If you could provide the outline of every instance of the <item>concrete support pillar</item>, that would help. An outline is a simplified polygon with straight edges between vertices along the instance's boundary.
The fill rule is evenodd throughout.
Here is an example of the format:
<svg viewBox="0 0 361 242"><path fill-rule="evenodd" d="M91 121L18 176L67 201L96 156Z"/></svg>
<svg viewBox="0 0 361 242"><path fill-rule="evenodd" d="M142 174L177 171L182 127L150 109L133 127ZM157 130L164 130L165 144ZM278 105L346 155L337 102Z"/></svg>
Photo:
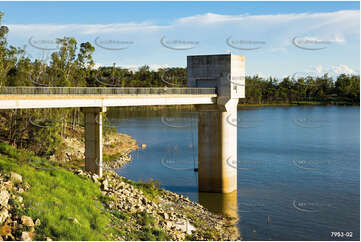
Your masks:
<svg viewBox="0 0 361 242"><path fill-rule="evenodd" d="M100 176L102 176L102 157L103 159L102 150L103 143L102 136L102 113L107 111L105 107L100 108L96 107L91 107L89 108L81 108L82 112L84 112L85 124L85 170L91 172Z"/></svg>
<svg viewBox="0 0 361 242"><path fill-rule="evenodd" d="M206 105L196 105L199 114L198 125L198 177L199 191L204 192L230 193L237 190L237 168L233 161L237 161L237 127L234 123L234 120L237 120L237 107L238 99L230 99L228 100L217 100L218 104ZM231 165L228 164L232 161Z"/></svg>

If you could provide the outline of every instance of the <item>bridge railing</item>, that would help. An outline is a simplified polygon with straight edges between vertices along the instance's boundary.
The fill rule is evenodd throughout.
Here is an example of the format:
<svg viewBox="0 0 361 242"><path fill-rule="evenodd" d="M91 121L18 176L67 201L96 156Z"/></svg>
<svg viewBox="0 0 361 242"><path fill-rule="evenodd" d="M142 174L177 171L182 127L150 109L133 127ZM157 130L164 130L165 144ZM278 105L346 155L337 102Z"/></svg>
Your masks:
<svg viewBox="0 0 361 242"><path fill-rule="evenodd" d="M168 87L160 88L121 88L99 87L0 87L0 95L143 95L152 94L165 95L180 94L178 95L186 94L191 95L212 94L216 94L215 88L166 88Z"/></svg>

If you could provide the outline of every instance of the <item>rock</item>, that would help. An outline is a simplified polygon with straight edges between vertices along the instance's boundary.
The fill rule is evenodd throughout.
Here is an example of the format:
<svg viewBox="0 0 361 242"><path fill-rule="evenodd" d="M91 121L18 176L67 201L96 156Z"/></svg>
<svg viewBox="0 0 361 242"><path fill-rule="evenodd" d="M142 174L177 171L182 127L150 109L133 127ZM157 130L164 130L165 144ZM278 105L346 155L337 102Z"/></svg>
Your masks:
<svg viewBox="0 0 361 242"><path fill-rule="evenodd" d="M25 190L29 190L30 188L30 184L26 183L24 185Z"/></svg>
<svg viewBox="0 0 361 242"><path fill-rule="evenodd" d="M141 200L141 201L143 205L147 205L147 202L145 198L143 197Z"/></svg>
<svg viewBox="0 0 361 242"><path fill-rule="evenodd" d="M40 226L41 224L41 222L39 218L37 220L36 218L35 225L36 226Z"/></svg>
<svg viewBox="0 0 361 242"><path fill-rule="evenodd" d="M95 183L98 182L98 177L99 179L98 175L94 174L91 176L91 177L94 183L95 181Z"/></svg>
<svg viewBox="0 0 361 242"><path fill-rule="evenodd" d="M10 181L6 182L3 182L2 185L4 185L7 190L12 190L14 186L12 182Z"/></svg>
<svg viewBox="0 0 361 242"><path fill-rule="evenodd" d="M21 219L22 224L29 227L33 227L34 225L34 223L31 217L26 216L22 216Z"/></svg>
<svg viewBox="0 0 361 242"><path fill-rule="evenodd" d="M21 239L23 241L32 241L33 233L29 232L22 232Z"/></svg>
<svg viewBox="0 0 361 242"><path fill-rule="evenodd" d="M14 172L10 172L10 180L14 182L15 183L21 183L22 181L22 177L21 175Z"/></svg>
<svg viewBox="0 0 361 242"><path fill-rule="evenodd" d="M83 171L79 169L79 171L78 169L75 173L78 175L83 175Z"/></svg>
<svg viewBox="0 0 361 242"><path fill-rule="evenodd" d="M9 193L6 189L2 188L0 191L0 206L2 206L2 207L7 205L8 203L9 197L10 199L10 195Z"/></svg>
<svg viewBox="0 0 361 242"><path fill-rule="evenodd" d="M170 219L169 218L169 217L168 213L164 213L166 212L159 214L166 220Z"/></svg>
<svg viewBox="0 0 361 242"><path fill-rule="evenodd" d="M75 224L80 224L78 220L75 218L69 217L68 219L74 223Z"/></svg>
<svg viewBox="0 0 361 242"><path fill-rule="evenodd" d="M22 203L23 201L23 197L21 196L16 196L15 199L17 202Z"/></svg>
<svg viewBox="0 0 361 242"><path fill-rule="evenodd" d="M192 234L193 233L191 232L196 230L195 227L186 220L180 220L174 223L175 228L190 235Z"/></svg>
<svg viewBox="0 0 361 242"><path fill-rule="evenodd" d="M165 223L166 227L167 228L169 229L173 227L173 223L169 221L166 221L166 225Z"/></svg>
<svg viewBox="0 0 361 242"><path fill-rule="evenodd" d="M7 224L3 225L0 229L1 238L0 240L3 241L3 237L8 240L9 236L12 240L15 240L14 236L10 233L12 232L11 226L10 226Z"/></svg>
<svg viewBox="0 0 361 242"><path fill-rule="evenodd" d="M0 224L1 224L8 218L9 214L8 210L4 207L0 210Z"/></svg>
<svg viewBox="0 0 361 242"><path fill-rule="evenodd" d="M108 180L106 179L104 179L101 185L101 189L104 190L108 190Z"/></svg>

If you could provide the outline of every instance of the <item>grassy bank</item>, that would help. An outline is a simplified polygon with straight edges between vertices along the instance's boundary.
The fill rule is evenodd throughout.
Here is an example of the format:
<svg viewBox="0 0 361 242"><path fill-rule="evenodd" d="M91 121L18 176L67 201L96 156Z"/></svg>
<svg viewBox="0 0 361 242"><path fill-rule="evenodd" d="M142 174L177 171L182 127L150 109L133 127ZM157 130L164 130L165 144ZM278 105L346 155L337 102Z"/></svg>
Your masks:
<svg viewBox="0 0 361 242"><path fill-rule="evenodd" d="M60 240L103 240L107 239L106 235L113 232L105 226L109 223L109 217L98 208L104 206L95 200L101 200L102 196L97 185L89 181L84 180L68 171L64 169L54 167L51 163L46 160L35 156L30 153L16 149L6 144L0 143L0 169L2 173L13 171L21 175L26 182L30 185L31 189L23 193L25 208L20 209L20 213L26 214L31 217L40 219L42 223L36 234L36 239L40 240L47 236L53 239ZM34 167L41 167L41 170Z"/></svg>
<svg viewBox="0 0 361 242"><path fill-rule="evenodd" d="M15 172L21 175L24 181L29 184L30 190L23 193L23 201L25 206L21 207L13 202L19 216L24 215L30 216L34 219L40 219L41 224L35 232L36 236L34 239L39 240L43 240L47 237L57 240L113 240L125 233L113 223L121 224L125 220L131 220L134 215L126 212L109 212L103 204L110 199L102 194L98 184L89 179L84 179L74 174L67 169L55 166L50 161L33 155L32 153L17 149L4 143L0 143L0 172L3 173ZM136 221L145 224L144 230L132 230L131 235L134 240L156 240L167 239L166 234L162 231L158 229L152 228L152 220L150 216L146 214L142 214L136 217ZM156 197L158 189L151 185L133 182L136 186L140 187L143 191L151 197Z"/></svg>

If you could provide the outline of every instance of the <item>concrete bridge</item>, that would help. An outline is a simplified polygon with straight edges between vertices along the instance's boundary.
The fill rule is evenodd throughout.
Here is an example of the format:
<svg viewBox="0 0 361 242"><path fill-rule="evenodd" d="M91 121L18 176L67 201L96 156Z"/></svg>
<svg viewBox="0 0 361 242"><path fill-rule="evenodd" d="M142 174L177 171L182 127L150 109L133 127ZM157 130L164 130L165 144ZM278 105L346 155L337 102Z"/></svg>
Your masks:
<svg viewBox="0 0 361 242"><path fill-rule="evenodd" d="M59 87L0 87L0 109L62 108L80 107L85 115L85 156L86 170L102 176L102 113L106 112L106 107L164 105L181 105L194 104L199 114L198 123L198 146L199 190L205 192L212 192L227 193L237 190L237 170L234 164L229 165L229 160L237 161L237 127L228 120L237 120L237 110L238 98L244 97L245 57L228 54L221 55L187 56L187 70L188 88L125 88Z"/></svg>
<svg viewBox="0 0 361 242"><path fill-rule="evenodd" d="M16 109L39 108L59 108L82 107L100 107L138 106L153 105L175 105L198 104L211 104L216 102L216 96L215 88L129 88L73 87L2 87L0 90L0 109Z"/></svg>

